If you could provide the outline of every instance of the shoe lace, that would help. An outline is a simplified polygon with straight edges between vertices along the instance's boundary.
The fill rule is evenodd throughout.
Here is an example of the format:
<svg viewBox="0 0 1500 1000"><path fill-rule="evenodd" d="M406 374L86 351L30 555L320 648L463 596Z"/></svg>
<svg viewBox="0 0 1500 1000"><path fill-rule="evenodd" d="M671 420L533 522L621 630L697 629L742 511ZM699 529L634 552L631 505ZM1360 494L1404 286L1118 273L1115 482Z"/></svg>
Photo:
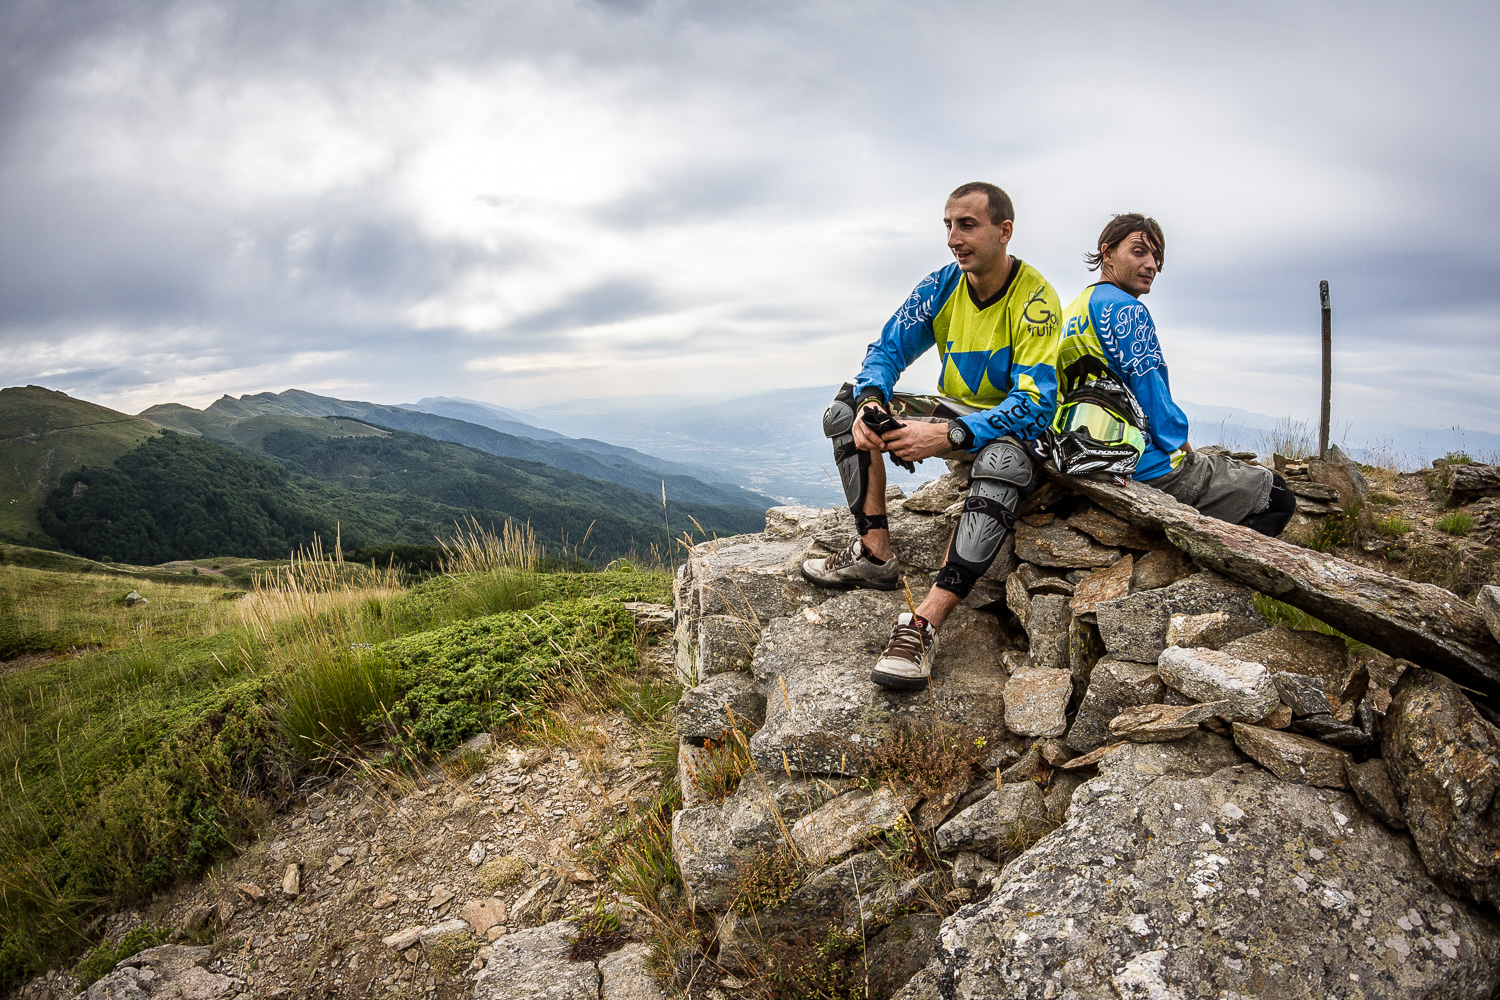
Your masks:
<svg viewBox="0 0 1500 1000"><path fill-rule="evenodd" d="M886 655L899 657L919 663L930 643L925 631L913 625L902 623L894 628L886 649Z"/></svg>
<svg viewBox="0 0 1500 1000"><path fill-rule="evenodd" d="M854 563L860 558L859 539L855 537L846 546L827 557L824 566L827 571L841 569Z"/></svg>

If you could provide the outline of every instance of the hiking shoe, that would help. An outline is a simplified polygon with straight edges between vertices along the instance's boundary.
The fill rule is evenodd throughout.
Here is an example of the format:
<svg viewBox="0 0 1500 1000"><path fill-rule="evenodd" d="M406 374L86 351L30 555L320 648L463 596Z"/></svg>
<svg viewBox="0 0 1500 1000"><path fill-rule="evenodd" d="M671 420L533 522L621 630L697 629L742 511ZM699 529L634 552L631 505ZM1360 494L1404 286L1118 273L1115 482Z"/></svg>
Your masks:
<svg viewBox="0 0 1500 1000"><path fill-rule="evenodd" d="M887 688L899 690L922 690L928 686L937 633L930 623L909 613L901 613L886 648L871 675L872 682Z"/></svg>
<svg viewBox="0 0 1500 1000"><path fill-rule="evenodd" d="M901 587L901 575L898 562L894 555L882 564L872 562L860 539L855 538L849 545L827 557L804 560L800 567L803 575L813 583L825 587L848 588L863 587L882 590L893 590Z"/></svg>

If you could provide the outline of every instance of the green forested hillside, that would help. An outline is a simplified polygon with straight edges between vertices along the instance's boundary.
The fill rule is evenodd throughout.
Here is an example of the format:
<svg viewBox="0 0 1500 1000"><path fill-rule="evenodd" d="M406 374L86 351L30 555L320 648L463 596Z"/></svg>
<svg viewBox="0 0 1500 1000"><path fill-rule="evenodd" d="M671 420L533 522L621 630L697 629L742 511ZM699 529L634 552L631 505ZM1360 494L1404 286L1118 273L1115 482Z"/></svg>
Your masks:
<svg viewBox="0 0 1500 1000"><path fill-rule="evenodd" d="M46 545L46 539L40 537L36 514L42 502L66 474L82 466L106 466L157 432L150 422L38 386L0 388L0 538L28 545Z"/></svg>
<svg viewBox="0 0 1500 1000"><path fill-rule="evenodd" d="M762 515L748 508L673 504L664 512L658 500L614 484L595 481L540 464L501 459L461 446L400 432L331 438L285 427L266 434L261 444L274 462L210 441L165 431L108 466L78 470L66 476L40 509L40 527L64 549L84 556L147 564L212 555L278 558L319 535L329 542L338 531L346 547L430 543L468 515L495 525L510 519L530 523L539 540L557 555L567 548L584 558L605 559L668 545L665 513L679 531L692 528L689 514L710 533L732 534L757 528Z"/></svg>

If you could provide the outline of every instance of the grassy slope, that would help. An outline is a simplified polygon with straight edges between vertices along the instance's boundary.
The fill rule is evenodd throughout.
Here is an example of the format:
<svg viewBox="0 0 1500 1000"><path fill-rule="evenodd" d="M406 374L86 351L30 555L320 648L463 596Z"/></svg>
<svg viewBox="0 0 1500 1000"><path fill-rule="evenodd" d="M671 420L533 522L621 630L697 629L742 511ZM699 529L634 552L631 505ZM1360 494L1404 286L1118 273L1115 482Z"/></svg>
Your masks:
<svg viewBox="0 0 1500 1000"><path fill-rule="evenodd" d="M149 421L35 386L0 388L0 538L30 544L47 541L39 535L36 512L42 501L66 473L83 466L106 466L157 432Z"/></svg>
<svg viewBox="0 0 1500 1000"><path fill-rule="evenodd" d="M96 916L201 870L254 832L259 820L308 773L327 765L298 741L298 734L338 725L336 696L351 677L377 674L396 715L372 733L409 758L421 759L503 719L496 712L540 709L549 683L565 672L602 670L627 678L634 661L632 630L622 600L667 600L671 582L664 572L521 575L522 590L504 572L443 577L407 590L340 570L338 584L289 600L271 595L236 602L212 601L213 589L154 585L148 609L120 610L98 576L0 566L0 593L90 619L103 650L0 676L0 933L0 990L87 945ZM490 614L496 603L514 604L531 609ZM366 655L349 647L368 641L376 648Z"/></svg>

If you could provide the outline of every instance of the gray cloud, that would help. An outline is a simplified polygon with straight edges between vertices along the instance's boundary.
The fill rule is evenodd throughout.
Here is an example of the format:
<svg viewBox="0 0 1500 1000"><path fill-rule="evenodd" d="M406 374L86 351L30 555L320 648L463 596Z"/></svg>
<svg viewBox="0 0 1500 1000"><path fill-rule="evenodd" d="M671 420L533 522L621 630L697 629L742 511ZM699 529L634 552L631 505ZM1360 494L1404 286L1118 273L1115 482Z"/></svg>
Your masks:
<svg viewBox="0 0 1500 1000"><path fill-rule="evenodd" d="M1500 430L1482 373L1500 371L1500 255L1489 236L1500 223L1500 136L1479 125L1500 86L1492 5L1345 5L1169 6L1146 13L1100 4L716 4L671 0L528 3L372 1L359 11L285 1L13 3L0 8L0 332L6 381L63 380L106 401L332 382L390 402L430 394L555 393L566 352L586 354L642 392L700 389L727 374L743 389L844 379L885 317L923 273L946 262L937 215L946 189L979 176L1007 185L1020 208L1017 248L1070 298L1091 279L1078 260L1109 211L1142 207L1168 224L1172 258L1150 303L1164 331L1194 330L1250 370L1214 400L1275 413L1296 409L1304 358L1283 355L1288 336L1316 330L1316 280L1333 281L1339 341L1372 411L1409 386L1435 396L1456 363L1473 373L1426 410ZM1173 362L1174 381L1212 388L1219 360L1194 348Z"/></svg>

